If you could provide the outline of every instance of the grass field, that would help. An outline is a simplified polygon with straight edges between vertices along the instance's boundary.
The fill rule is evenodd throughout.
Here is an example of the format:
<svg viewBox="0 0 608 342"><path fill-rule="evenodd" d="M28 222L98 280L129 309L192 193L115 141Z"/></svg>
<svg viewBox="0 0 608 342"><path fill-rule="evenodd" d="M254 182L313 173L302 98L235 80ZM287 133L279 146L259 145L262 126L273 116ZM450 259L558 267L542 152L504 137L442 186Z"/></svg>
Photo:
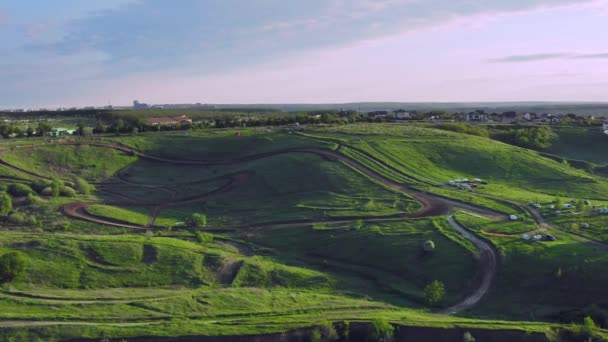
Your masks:
<svg viewBox="0 0 608 342"><path fill-rule="evenodd" d="M560 320L565 322L577 320L584 311L590 312L594 306L597 310L607 310L608 304L602 300L608 276L601 270L608 266L608 256L606 250L568 234L557 232L550 232L559 239L554 242L525 242L517 235L513 237L502 237L488 236L501 255L501 267L492 290L472 312L483 317L505 318L509 317L530 320ZM490 222L482 218L465 214L457 214L458 221L474 231L485 229Z"/></svg>
<svg viewBox="0 0 608 342"><path fill-rule="evenodd" d="M339 280L336 284L337 288L368 295L374 299L394 302L404 305L424 306L423 288L435 279L445 282L448 296L444 305L453 303L464 296L470 289L475 267L472 253L464 243L453 236L444 235L447 224L445 220L422 219L407 221L392 221L363 224L360 228L353 224L347 224L287 229L278 229L253 233L244 233L238 237L255 243L254 248L261 248L279 262L316 268L335 275ZM433 240L438 248L431 254L423 252L422 246L426 240Z"/></svg>
<svg viewBox="0 0 608 342"><path fill-rule="evenodd" d="M546 207L558 196L565 201L590 198L595 206L608 203L608 180L540 153L477 137L412 125L378 124L349 125L309 127L303 134L289 134L280 129L242 129L240 137L225 129L94 138L98 141L123 144L168 159L228 161L248 156L293 148L323 148L348 156L389 179L421 190L521 217L517 222L495 221L457 212L458 222L496 248L499 260L495 279L484 299L458 317L429 313L460 302L478 288L481 277L476 247L440 216L415 219L396 218L397 214L411 213L422 207L410 196L388 188L346 164L306 153L279 154L245 162L213 165L177 165L148 160L104 147L47 145L33 148L13 148L16 142L4 142L0 158L15 167L0 166L1 185L34 180L27 172L70 180L81 176L97 186L91 195L30 198L12 193L13 212L36 218L34 225L9 224L8 218L0 220L0 255L18 250L28 262L24 273L9 283L0 284L0 326L3 321L81 321L91 326L0 328L0 337L14 336L113 337L191 335L230 335L276 332L315 325L322 321L367 320L378 318L417 326L506 328L544 333L592 315L602 327L608 327L608 302L604 301L608 262L606 250L580 236L607 242L608 217L594 214L588 206L582 214L571 210L556 218ZM59 210L63 204L80 201L97 203L85 209L93 215L140 226L148 225L152 207L160 208L152 230L136 232L68 219ZM565 129L551 154L571 159L580 150L589 150L579 158L599 164L604 162L595 136L586 137L576 149L572 143L578 133ZM539 228L522 204L541 203L548 222L557 228L555 242L527 243L518 236ZM465 177L488 180L472 194L444 186L449 179ZM446 295L438 305L429 305L423 289L435 279L445 283ZM192 219L194 213L206 214L209 233L174 227ZM433 252L424 252L423 245L429 239L437 246ZM385 218L369 222L361 219L380 216ZM341 217L340 222L322 222Z"/></svg>
<svg viewBox="0 0 608 342"><path fill-rule="evenodd" d="M21 148L0 154L0 158L15 166L46 177L56 177L66 179L71 179L77 176L87 179L89 181L101 181L112 176L119 170L137 160L137 158L115 150L105 148L86 146L66 146L50 145L33 148Z"/></svg>
<svg viewBox="0 0 608 342"><path fill-rule="evenodd" d="M596 127L590 128L561 127L555 130L559 137L550 147L542 151L569 159L588 161L600 165L608 165L608 156L605 152L608 147L608 140L606 135L602 133L600 128Z"/></svg>
<svg viewBox="0 0 608 342"><path fill-rule="evenodd" d="M94 205L86 208L86 211L91 214L96 216L109 218L113 219L130 224L144 226L148 224L149 214L149 209L145 208L134 208L136 207L123 208L105 205Z"/></svg>
<svg viewBox="0 0 608 342"><path fill-rule="evenodd" d="M333 126L316 130L311 136L318 135L322 138L331 137L339 140L385 162L403 173L428 184L441 185L454 178L480 178L490 181L489 185L479 191L527 203L537 198L547 198L553 196L606 199L608 195L608 180L542 156L534 151L519 148L484 138L413 126L388 124L382 125L361 125Z"/></svg>
<svg viewBox="0 0 608 342"><path fill-rule="evenodd" d="M118 138L105 139L108 141L120 143L157 156L180 159L201 160L228 160L254 154L299 147L325 147L332 148L332 144L316 141L293 135L289 135L274 129L269 131L252 129L222 129L220 130L211 130L195 131L186 135L181 132L177 133L139 136L125 136ZM240 132L241 136L235 136L235 132Z"/></svg>

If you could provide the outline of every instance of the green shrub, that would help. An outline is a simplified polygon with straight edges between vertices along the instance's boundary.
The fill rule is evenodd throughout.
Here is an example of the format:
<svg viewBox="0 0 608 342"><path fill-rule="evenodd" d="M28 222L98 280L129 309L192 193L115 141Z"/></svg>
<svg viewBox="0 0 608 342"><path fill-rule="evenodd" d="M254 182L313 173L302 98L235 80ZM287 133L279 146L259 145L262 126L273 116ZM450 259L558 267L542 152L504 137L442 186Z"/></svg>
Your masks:
<svg viewBox="0 0 608 342"><path fill-rule="evenodd" d="M331 322L323 322L317 327L311 331L310 338L311 342L324 342L337 341L339 338L338 334L335 328Z"/></svg>
<svg viewBox="0 0 608 342"><path fill-rule="evenodd" d="M34 192L31 187L25 184L17 183L12 183L14 184L10 184L8 190L11 195L16 196L23 197L29 195L29 194Z"/></svg>
<svg viewBox="0 0 608 342"><path fill-rule="evenodd" d="M425 287L424 291L424 295L426 300L428 304L432 306L437 304L441 302L445 295L445 286L443 282L436 280Z"/></svg>
<svg viewBox="0 0 608 342"><path fill-rule="evenodd" d="M197 213L193 213L191 218L193 226L198 227L205 227L207 224L207 219L206 215Z"/></svg>
<svg viewBox="0 0 608 342"><path fill-rule="evenodd" d="M13 207L12 202L12 198L6 193L0 193L0 216L5 216L9 214Z"/></svg>
<svg viewBox="0 0 608 342"><path fill-rule="evenodd" d="M43 196L49 197L53 196L53 190L51 186L44 188L41 192L40 190L40 195Z"/></svg>
<svg viewBox="0 0 608 342"><path fill-rule="evenodd" d="M46 188L51 186L52 182L48 180L44 179L40 179L34 181L31 186L33 190L34 190L39 193L40 193Z"/></svg>
<svg viewBox="0 0 608 342"><path fill-rule="evenodd" d="M54 197L58 197L61 193L65 185L64 186L64 182L60 179L56 178L54 178L51 183L52 195Z"/></svg>
<svg viewBox="0 0 608 342"><path fill-rule="evenodd" d="M25 270L26 266L26 259L21 253L17 252L9 252L0 256L0 282L9 282L20 276Z"/></svg>
<svg viewBox="0 0 608 342"><path fill-rule="evenodd" d="M75 187L79 193L87 195L91 193L92 189L93 190L91 185L85 180L81 178L77 178L75 182Z"/></svg>
<svg viewBox="0 0 608 342"><path fill-rule="evenodd" d="M27 202L29 205L33 205L41 203L42 200L37 196L33 193L29 194L28 194L27 198Z"/></svg>
<svg viewBox="0 0 608 342"><path fill-rule="evenodd" d="M212 234L207 233L203 232L196 232L196 237L198 242L201 243L205 243L212 242L214 238Z"/></svg>
<svg viewBox="0 0 608 342"><path fill-rule="evenodd" d="M76 196L76 192L73 188L66 186L64 186L60 193L61 193L62 196L67 197L74 197Z"/></svg>
<svg viewBox="0 0 608 342"><path fill-rule="evenodd" d="M433 252L435 249L435 244L432 240L428 240L424 242L423 246L423 250L426 252Z"/></svg>
<svg viewBox="0 0 608 342"><path fill-rule="evenodd" d="M8 220L11 224L18 225L22 225L26 223L26 219L24 215L21 213L17 212L13 212L8 216Z"/></svg>
<svg viewBox="0 0 608 342"><path fill-rule="evenodd" d="M393 341L395 332L395 328L388 322L381 319L377 319L371 322L371 337L372 341L379 342L388 342Z"/></svg>

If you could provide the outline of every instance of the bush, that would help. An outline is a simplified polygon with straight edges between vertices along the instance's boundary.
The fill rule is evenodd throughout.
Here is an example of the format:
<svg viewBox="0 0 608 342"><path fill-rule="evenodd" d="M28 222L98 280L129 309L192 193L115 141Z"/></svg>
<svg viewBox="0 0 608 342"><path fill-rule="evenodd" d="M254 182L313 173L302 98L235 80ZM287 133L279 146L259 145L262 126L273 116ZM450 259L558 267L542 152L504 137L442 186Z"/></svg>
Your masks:
<svg viewBox="0 0 608 342"><path fill-rule="evenodd" d="M435 249L435 245L433 241L432 240L428 240L424 242L423 246L423 250L426 252L433 252Z"/></svg>
<svg viewBox="0 0 608 342"><path fill-rule="evenodd" d="M42 196L51 197L53 194L53 190L50 186L45 188L40 192L41 197Z"/></svg>
<svg viewBox="0 0 608 342"><path fill-rule="evenodd" d="M325 342L336 341L339 339L338 334L336 330L331 322L323 322L316 328L312 330L310 338L311 342Z"/></svg>
<svg viewBox="0 0 608 342"><path fill-rule="evenodd" d="M214 238L212 234L201 232L196 232L196 236L197 240L199 243L203 243L212 242Z"/></svg>
<svg viewBox="0 0 608 342"><path fill-rule="evenodd" d="M33 190L34 190L39 193L40 193L46 188L51 186L51 181L44 179L40 179L34 181L31 186Z"/></svg>
<svg viewBox="0 0 608 342"><path fill-rule="evenodd" d="M5 216L9 214L13 207L12 203L12 199L9 195L5 193L1 193L0 196L0 216Z"/></svg>
<svg viewBox="0 0 608 342"><path fill-rule="evenodd" d="M76 192L73 188L66 186L64 186L60 193L61 193L62 196L67 197L72 197L76 196Z"/></svg>
<svg viewBox="0 0 608 342"><path fill-rule="evenodd" d="M42 200L37 196L33 193L32 193L27 196L27 202L29 205L33 205L41 203Z"/></svg>
<svg viewBox="0 0 608 342"><path fill-rule="evenodd" d="M371 335L372 341L381 342L388 342L393 341L394 336L395 332L395 328L388 322L381 319L377 319L371 322Z"/></svg>
<svg viewBox="0 0 608 342"><path fill-rule="evenodd" d="M9 282L20 276L25 270L26 266L26 259L21 253L17 252L9 252L0 256L0 282Z"/></svg>
<svg viewBox="0 0 608 342"><path fill-rule="evenodd" d="M205 227L207 224L207 219L206 215L197 213L194 213L191 218L192 220L193 225L196 227Z"/></svg>
<svg viewBox="0 0 608 342"><path fill-rule="evenodd" d="M26 223L26 219L24 215L18 212L13 212L8 216L8 220L11 224L18 225L22 225Z"/></svg>
<svg viewBox="0 0 608 342"><path fill-rule="evenodd" d="M31 187L25 184L17 183L12 183L14 184L10 184L8 190L11 195L15 196L24 197L34 192Z"/></svg>
<svg viewBox="0 0 608 342"><path fill-rule="evenodd" d="M425 287L424 291L424 295L426 300L428 304L432 306L437 304L441 302L445 295L445 286L443 282L436 280Z"/></svg>
<svg viewBox="0 0 608 342"><path fill-rule="evenodd" d="M52 195L54 197L58 197L61 193L65 185L64 186L64 182L60 179L56 178L54 178L51 183Z"/></svg>
<svg viewBox="0 0 608 342"><path fill-rule="evenodd" d="M91 193L92 189L93 190L91 185L85 180L81 178L77 178L75 182L75 187L78 191L79 193L87 195Z"/></svg>

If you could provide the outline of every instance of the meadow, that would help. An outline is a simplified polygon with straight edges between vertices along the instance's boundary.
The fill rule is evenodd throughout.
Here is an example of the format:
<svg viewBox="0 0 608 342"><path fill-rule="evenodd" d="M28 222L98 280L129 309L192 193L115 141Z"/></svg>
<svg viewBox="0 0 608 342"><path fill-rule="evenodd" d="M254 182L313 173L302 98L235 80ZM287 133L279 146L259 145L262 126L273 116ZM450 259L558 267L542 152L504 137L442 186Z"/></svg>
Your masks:
<svg viewBox="0 0 608 342"><path fill-rule="evenodd" d="M355 124L334 126L312 126L299 134L280 128L220 129L68 139L82 145L62 145L31 137L29 145L3 140L0 150L0 192L6 191L13 206L0 221L0 256L17 251L27 261L24 273L0 286L0 337L27 336L52 339L192 335L233 335L271 333L316 325L328 320L337 323L349 320L360 322L381 318L396 324L450 328L512 329L551 335L590 315L599 326L598 337L608 325L608 304L604 302L608 260L605 251L607 216L595 213L589 205L583 211L567 210L558 218L548 207L558 196L564 202L589 198L596 207L608 204L608 179L563 161L577 154L570 144L575 134L563 128L562 141L547 151L551 156L484 138L412 125L388 124ZM411 218L423 205L406 192L414 189L454 200L493 210L492 219L460 211L454 213L458 223L491 246L498 258L495 278L484 297L469 309L453 315L436 314L472 295L482 280L480 249L446 220L449 207L438 216ZM348 158L402 187L389 186L343 160L286 149L320 148ZM88 142L127 146L146 154L173 160L207 161L211 164L162 162L112 148L89 146ZM55 186L44 179L63 180L64 186L77 188L79 179L91 184L90 191L52 194L39 188ZM451 178L485 179L472 193L445 185ZM524 242L520 235L548 228L558 241ZM65 214L65 206L86 203L81 212L103 220L98 223ZM439 302L430 303L426 286L439 280L446 291ZM525 205L539 202L548 225L540 225ZM603 166L599 148L579 158ZM140 231L106 225L110 222L149 227ZM1 325L8 320L24 322L20 329ZM197 226L192 223L195 215L204 215L206 221ZM580 146L595 144L600 137L591 137ZM506 221L507 214L518 214L518 221ZM424 248L432 240L433 250ZM75 323L61 326L58 321Z"/></svg>

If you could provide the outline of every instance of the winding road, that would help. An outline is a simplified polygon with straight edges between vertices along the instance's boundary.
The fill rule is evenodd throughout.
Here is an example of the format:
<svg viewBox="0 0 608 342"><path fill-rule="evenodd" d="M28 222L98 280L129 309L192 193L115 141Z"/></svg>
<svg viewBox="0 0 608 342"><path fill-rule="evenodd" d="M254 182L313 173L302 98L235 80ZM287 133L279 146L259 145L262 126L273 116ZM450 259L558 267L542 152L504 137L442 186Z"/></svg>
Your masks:
<svg viewBox="0 0 608 342"><path fill-rule="evenodd" d="M283 154L300 153L315 154L327 160L340 162L363 174L390 189L408 194L415 198L423 206L415 213L389 216L347 217L327 219L318 223L341 222L351 222L355 220L375 221L404 218L417 218L444 215L448 215L452 209L460 209L490 218L499 220L505 218L505 214L483 207L450 199L418 190L406 185L395 182L353 159L337 152L320 148L295 148L257 154L224 161L212 161L177 159L165 158L144 153L123 145L98 142L57 142L54 144L69 145L83 145L110 148L134 155L147 160L178 165L227 165L238 164ZM478 288L461 302L443 311L446 314L454 314L468 309L475 305L487 292L490 287L496 271L496 253L490 245L467 231L456 222L452 216L448 216L448 221L452 227L475 245L479 251L477 257L479 265L478 276L481 280ZM129 205L137 205L146 206L155 205L172 206L213 197L236 189L250 178L251 174L246 172L224 176L228 181L224 186L205 194L183 198L173 199L170 203L130 202ZM86 207L100 203L84 202L78 202L64 205L62 211L65 215L77 219L106 225L123 227L133 229L149 229L149 226L138 226L91 215L85 211ZM287 221L255 225L227 227L209 227L205 230L228 231L246 229L263 229L294 226L317 222L310 220ZM36 146L23 146L27 148Z"/></svg>

